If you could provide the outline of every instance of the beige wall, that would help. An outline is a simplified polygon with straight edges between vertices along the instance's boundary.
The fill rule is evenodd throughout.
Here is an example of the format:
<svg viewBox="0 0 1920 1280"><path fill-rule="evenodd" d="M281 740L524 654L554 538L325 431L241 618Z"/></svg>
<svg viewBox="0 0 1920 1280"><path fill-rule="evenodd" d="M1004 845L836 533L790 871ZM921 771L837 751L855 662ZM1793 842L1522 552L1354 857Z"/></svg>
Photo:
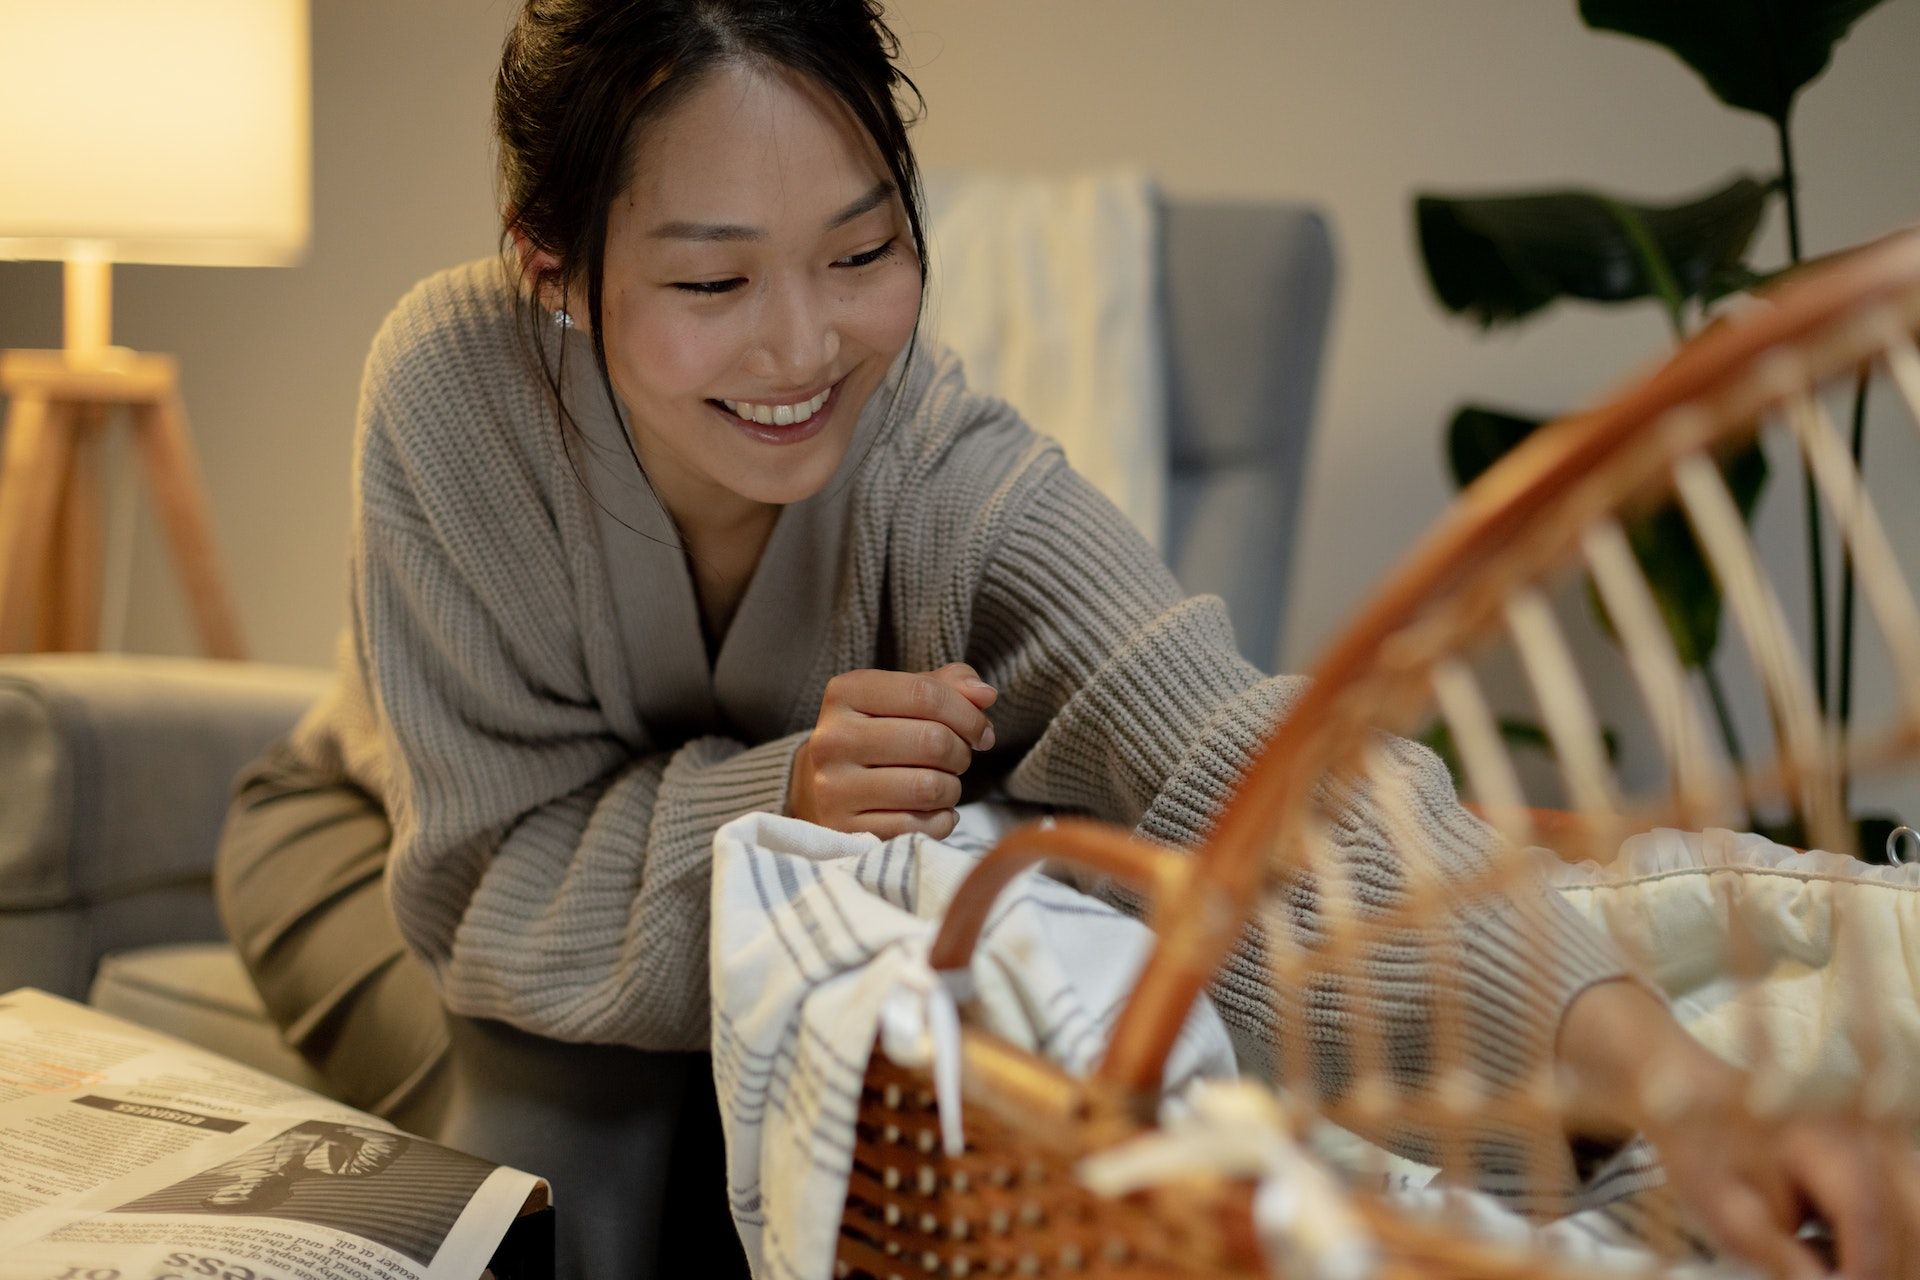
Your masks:
<svg viewBox="0 0 1920 1280"><path fill-rule="evenodd" d="M1661 347L1664 327L1654 311L1569 310L1490 341L1438 314L1419 277L1408 213L1413 191L1584 182L1660 199L1697 190L1737 169L1770 170L1774 152L1764 123L1720 109L1687 71L1654 47L1586 32L1569 1L1505 0L894 0L891 11L930 111L917 136L925 165L1029 169L1137 161L1182 194L1315 200L1330 212L1342 261L1336 322L1298 558L1286 663L1303 665L1374 578L1427 526L1449 496L1439 463L1438 427L1457 400L1476 395L1548 410L1580 400ZM123 267L117 274L119 341L180 354L219 526L257 655L293 662L325 662L343 611L347 464L355 388L366 345L386 308L419 275L493 248L488 93L510 0L314 0L316 241L305 266L275 272ZM1920 216L1920 2L1893 0L1864 20L1802 104L1799 135L1809 248L1828 249ZM175 591L145 518L138 527L125 648L169 653L193 649ZM0 263L0 346L50 345L58 331L56 268ZM1875 442L1877 479L1895 492L1920 493L1920 445L1885 432ZM1791 524L1784 498L1768 523Z"/></svg>

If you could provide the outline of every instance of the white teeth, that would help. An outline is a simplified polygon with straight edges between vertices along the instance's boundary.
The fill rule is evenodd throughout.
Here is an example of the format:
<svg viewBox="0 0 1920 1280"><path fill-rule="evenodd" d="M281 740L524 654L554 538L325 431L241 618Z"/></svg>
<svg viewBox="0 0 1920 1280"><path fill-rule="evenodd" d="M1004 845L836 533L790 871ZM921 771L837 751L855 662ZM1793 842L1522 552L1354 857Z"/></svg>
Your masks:
<svg viewBox="0 0 1920 1280"><path fill-rule="evenodd" d="M806 422L823 406L831 393L830 387L809 401L797 404L775 406L730 400L721 401L729 410L741 417L763 425L793 425Z"/></svg>

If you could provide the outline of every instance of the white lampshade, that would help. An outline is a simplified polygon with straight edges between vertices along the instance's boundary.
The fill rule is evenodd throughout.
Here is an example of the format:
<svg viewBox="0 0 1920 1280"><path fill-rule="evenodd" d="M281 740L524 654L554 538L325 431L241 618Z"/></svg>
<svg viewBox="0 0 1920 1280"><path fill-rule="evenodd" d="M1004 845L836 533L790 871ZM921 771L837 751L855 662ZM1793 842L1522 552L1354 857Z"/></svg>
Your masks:
<svg viewBox="0 0 1920 1280"><path fill-rule="evenodd" d="M287 265L299 259L309 239L311 98L307 0L0 0L0 257L207 265Z"/></svg>

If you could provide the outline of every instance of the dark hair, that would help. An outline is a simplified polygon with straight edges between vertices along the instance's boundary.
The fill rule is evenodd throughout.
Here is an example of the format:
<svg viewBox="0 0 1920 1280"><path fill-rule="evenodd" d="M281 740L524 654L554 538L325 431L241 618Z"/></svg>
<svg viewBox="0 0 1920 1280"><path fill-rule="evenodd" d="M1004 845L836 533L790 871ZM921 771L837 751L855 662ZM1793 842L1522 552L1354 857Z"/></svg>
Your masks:
<svg viewBox="0 0 1920 1280"><path fill-rule="evenodd" d="M515 231L562 264L535 284L564 288L585 279L593 353L610 404L618 405L608 371L601 319L608 211L631 180L636 131L686 96L709 73L726 65L777 65L805 75L843 103L877 147L904 204L926 291L924 197L906 129L924 113L924 100L910 78L895 65L900 42L884 21L881 0L527 0L506 39L495 89L494 123L498 147L503 256L510 256ZM526 323L536 355L551 324L536 292L527 301ZM573 422L562 393L562 371L540 362L551 387L564 439ZM903 115L903 99L910 93L915 110ZM911 364L917 322L906 353Z"/></svg>

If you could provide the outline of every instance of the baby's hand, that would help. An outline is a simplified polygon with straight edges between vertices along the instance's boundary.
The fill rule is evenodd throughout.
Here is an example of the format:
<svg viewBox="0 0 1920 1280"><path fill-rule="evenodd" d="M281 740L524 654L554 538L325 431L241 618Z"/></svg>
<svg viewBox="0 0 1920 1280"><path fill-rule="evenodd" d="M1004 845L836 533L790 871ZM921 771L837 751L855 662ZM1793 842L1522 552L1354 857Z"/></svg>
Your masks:
<svg viewBox="0 0 1920 1280"><path fill-rule="evenodd" d="M961 774L970 766L973 752L993 746L993 729L984 712L998 696L969 665L955 662L930 673L909 673L867 669L845 672L828 683L815 729L795 756L788 792L787 813L837 830L870 832L885 839L913 831L944 839L956 826Z"/></svg>

